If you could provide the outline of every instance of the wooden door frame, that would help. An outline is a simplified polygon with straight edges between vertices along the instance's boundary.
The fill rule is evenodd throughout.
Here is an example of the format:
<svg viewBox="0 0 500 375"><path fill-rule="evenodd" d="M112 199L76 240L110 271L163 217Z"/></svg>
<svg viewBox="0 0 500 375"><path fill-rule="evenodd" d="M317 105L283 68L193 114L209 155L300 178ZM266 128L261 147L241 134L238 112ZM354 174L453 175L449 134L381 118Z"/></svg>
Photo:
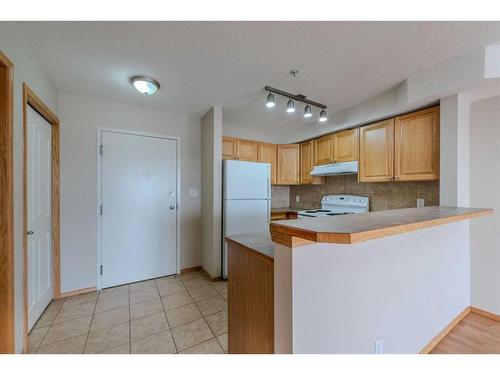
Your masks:
<svg viewBox="0 0 500 375"><path fill-rule="evenodd" d="M23 231L24 264L23 266L24 300L24 352L27 353L28 330L28 241L27 237L28 225L28 163L27 152L28 154L27 123L28 107L30 106L44 118L51 126L52 149L51 154L51 189L52 243L53 265L53 291L54 299L61 298L60 275L60 213L59 209L60 205L59 168L60 161L59 142L59 137L60 123L58 118L43 102L26 83L23 83L23 136L24 142L23 155Z"/></svg>
<svg viewBox="0 0 500 375"><path fill-rule="evenodd" d="M5 82L6 92L0 92L0 184L1 188L0 203L0 256L0 353L15 353L15 346L14 327L15 323L14 316L14 241L13 161L13 73L14 65L0 50L0 80Z"/></svg>

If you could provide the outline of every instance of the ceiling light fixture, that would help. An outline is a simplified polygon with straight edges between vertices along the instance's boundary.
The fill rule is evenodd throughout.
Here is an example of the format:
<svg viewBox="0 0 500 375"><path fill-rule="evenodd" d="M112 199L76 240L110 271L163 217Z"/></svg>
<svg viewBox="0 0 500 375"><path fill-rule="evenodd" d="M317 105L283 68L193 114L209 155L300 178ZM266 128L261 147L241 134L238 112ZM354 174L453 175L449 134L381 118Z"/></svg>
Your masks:
<svg viewBox="0 0 500 375"><path fill-rule="evenodd" d="M308 105L306 105L304 109L304 117L307 118L313 117L312 116L312 111L310 106Z"/></svg>
<svg viewBox="0 0 500 375"><path fill-rule="evenodd" d="M299 94L295 95L266 85L264 89L268 92L266 106L270 108L274 107L276 105L274 96L279 95L288 98L286 108L287 113L292 113L296 111L295 102L301 102L305 104L303 117L307 118L313 117L312 107L316 107L321 109L319 120L321 122L327 121L327 117L326 112L327 106L321 103L317 102L307 99L305 95ZM290 74L292 75L292 71Z"/></svg>
<svg viewBox="0 0 500 375"><path fill-rule="evenodd" d="M267 94L267 99L266 106L269 108L273 108L275 105L274 96L270 91L268 95Z"/></svg>
<svg viewBox="0 0 500 375"><path fill-rule="evenodd" d="M143 94L147 96L153 95L159 90L160 86L159 82L149 77L145 76L135 76L131 78L131 82L136 89L138 91Z"/></svg>
<svg viewBox="0 0 500 375"><path fill-rule="evenodd" d="M323 108L320 113L319 121L322 122L328 121L327 120L327 115L325 110Z"/></svg>

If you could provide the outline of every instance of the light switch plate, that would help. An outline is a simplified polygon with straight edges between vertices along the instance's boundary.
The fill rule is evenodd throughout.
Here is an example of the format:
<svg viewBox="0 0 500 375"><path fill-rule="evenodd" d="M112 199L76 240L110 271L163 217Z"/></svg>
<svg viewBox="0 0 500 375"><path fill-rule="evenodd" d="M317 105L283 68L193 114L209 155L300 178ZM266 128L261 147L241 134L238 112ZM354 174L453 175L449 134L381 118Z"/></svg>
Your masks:
<svg viewBox="0 0 500 375"><path fill-rule="evenodd" d="M300 202L300 196L296 195L295 200L297 203Z"/></svg>
<svg viewBox="0 0 500 375"><path fill-rule="evenodd" d="M425 207L425 199L421 198L417 198L417 208L421 208Z"/></svg>
<svg viewBox="0 0 500 375"><path fill-rule="evenodd" d="M192 188L190 188L189 191L189 196L192 197L197 197L199 196L198 189Z"/></svg>

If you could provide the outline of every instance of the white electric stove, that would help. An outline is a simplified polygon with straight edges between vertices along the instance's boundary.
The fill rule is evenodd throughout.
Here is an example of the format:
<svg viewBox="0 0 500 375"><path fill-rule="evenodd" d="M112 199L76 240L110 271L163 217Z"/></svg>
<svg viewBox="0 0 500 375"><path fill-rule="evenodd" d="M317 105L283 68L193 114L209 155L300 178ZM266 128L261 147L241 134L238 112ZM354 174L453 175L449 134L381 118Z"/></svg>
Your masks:
<svg viewBox="0 0 500 375"><path fill-rule="evenodd" d="M369 198L367 197L347 195L331 195L327 196L324 196L321 201L321 209L298 211L298 218L318 217L325 216L332 216L350 214L369 212Z"/></svg>

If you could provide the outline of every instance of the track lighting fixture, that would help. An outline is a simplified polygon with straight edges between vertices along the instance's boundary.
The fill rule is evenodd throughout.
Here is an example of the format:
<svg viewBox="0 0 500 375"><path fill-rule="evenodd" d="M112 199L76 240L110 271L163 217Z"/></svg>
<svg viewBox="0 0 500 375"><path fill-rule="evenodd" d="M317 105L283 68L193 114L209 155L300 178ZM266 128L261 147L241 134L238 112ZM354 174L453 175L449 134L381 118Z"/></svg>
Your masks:
<svg viewBox="0 0 500 375"><path fill-rule="evenodd" d="M296 110L295 102L297 101L306 104L304 108L304 118L309 118L313 116L313 112L312 107L316 107L321 110L320 112L319 121L322 122L327 121L326 110L327 106L321 103L310 100L306 98L306 96L299 94L295 95L266 85L265 89L268 93L266 103L267 108L273 108L276 104L274 96L275 94L288 98L286 108L287 113L294 113ZM292 73L289 74L293 75Z"/></svg>
<svg viewBox="0 0 500 375"><path fill-rule="evenodd" d="M268 95L267 94L267 99L266 106L269 108L273 108L275 105L274 96L270 91Z"/></svg>
<svg viewBox="0 0 500 375"><path fill-rule="evenodd" d="M307 118L308 118L312 117L312 113L311 108L309 105L306 105L304 109L304 117Z"/></svg>
<svg viewBox="0 0 500 375"><path fill-rule="evenodd" d="M322 122L328 121L327 120L327 115L325 110L323 108L320 113L319 121Z"/></svg>

